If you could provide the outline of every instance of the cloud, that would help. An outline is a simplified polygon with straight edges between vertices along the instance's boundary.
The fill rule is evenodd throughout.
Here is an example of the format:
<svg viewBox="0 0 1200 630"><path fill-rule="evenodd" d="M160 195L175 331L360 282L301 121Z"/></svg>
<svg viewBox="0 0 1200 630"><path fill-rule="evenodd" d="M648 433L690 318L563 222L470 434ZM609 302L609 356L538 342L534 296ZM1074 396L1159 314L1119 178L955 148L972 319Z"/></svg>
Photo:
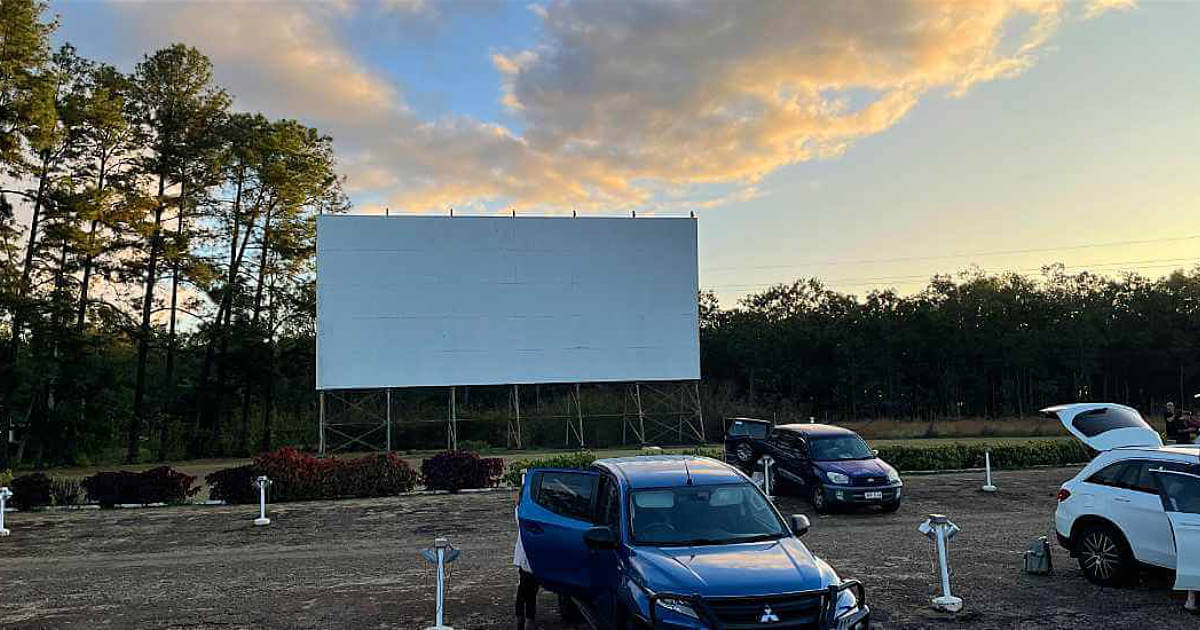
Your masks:
<svg viewBox="0 0 1200 630"><path fill-rule="evenodd" d="M1089 0L1084 4L1083 19L1091 19L1110 11L1126 11L1135 8L1137 4L1136 0Z"/></svg>
<svg viewBox="0 0 1200 630"><path fill-rule="evenodd" d="M126 5L151 32L193 43L213 57L219 76L246 107L300 118L334 135L351 191L399 209L418 211L457 206L538 209L710 206L759 196L762 177L786 165L841 155L862 138L887 131L929 95L959 96L978 83L1014 77L1030 67L1064 19L1065 4L1056 1L998 0L970 3L959 0L844 0L832 3L761 0L752 3L625 0L618 2L557 2L529 5L541 22L537 43L523 50L498 51L491 60L502 81L496 97L520 123L520 133L497 123L449 114L433 120L420 119L406 106L400 88L349 53L333 27L357 5L308 3L234 4ZM392 0L393 13L447 14L454 4ZM1124 3L1110 0L1087 5L1088 16Z"/></svg>

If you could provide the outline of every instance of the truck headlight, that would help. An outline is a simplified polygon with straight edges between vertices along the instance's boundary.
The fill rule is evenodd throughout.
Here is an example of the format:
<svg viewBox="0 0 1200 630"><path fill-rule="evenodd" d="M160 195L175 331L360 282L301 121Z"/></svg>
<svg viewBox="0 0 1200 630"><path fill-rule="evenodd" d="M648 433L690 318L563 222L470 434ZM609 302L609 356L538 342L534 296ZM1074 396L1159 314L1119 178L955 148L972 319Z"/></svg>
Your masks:
<svg viewBox="0 0 1200 630"><path fill-rule="evenodd" d="M696 619L698 619L698 615L689 602L680 599L670 598L661 598L656 600L658 606L670 611Z"/></svg>
<svg viewBox="0 0 1200 630"><path fill-rule="evenodd" d="M849 476L845 474L837 472L830 471L825 473L826 477L831 483L839 485L847 485L850 481Z"/></svg>

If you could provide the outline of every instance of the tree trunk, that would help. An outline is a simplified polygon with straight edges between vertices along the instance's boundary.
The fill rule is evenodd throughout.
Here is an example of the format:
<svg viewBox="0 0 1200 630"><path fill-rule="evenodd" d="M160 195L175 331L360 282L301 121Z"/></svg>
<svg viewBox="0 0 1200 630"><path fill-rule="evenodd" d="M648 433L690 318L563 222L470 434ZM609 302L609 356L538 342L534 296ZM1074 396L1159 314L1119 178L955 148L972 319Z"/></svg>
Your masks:
<svg viewBox="0 0 1200 630"><path fill-rule="evenodd" d="M133 416L130 423L127 442L126 463L136 463L139 457L139 439L145 413L146 374L151 330L151 317L161 236L160 234L161 220L164 209L165 176L160 174L158 182L158 200L154 213L155 217L150 242L145 289L142 301L141 316L138 338L138 355L136 369L133 408Z"/></svg>
<svg viewBox="0 0 1200 630"><path fill-rule="evenodd" d="M262 305L264 282L268 260L269 245L270 241L272 208L268 208L265 216L262 241L260 247L259 268L257 274L251 321L251 328L252 334L256 333L259 324ZM238 445L239 451L248 451L250 430L250 418L253 376L252 361L247 361L245 374Z"/></svg>
<svg viewBox="0 0 1200 630"><path fill-rule="evenodd" d="M169 408L173 410L175 401L176 335L178 285L181 255L176 251L172 261L172 271L167 350L165 364L166 401ZM183 242L184 238L185 214L187 206L186 182L182 182L177 214L176 237L179 242ZM158 451L158 461L165 461L167 450L168 426L168 414L160 414L159 422Z"/></svg>
<svg viewBox="0 0 1200 630"><path fill-rule="evenodd" d="M88 300L90 280L95 256L92 250L95 246L95 234L99 224L100 218L98 213L91 221L87 239L88 245L88 251L84 258L80 288L80 295L76 317L76 328L82 332L85 323ZM97 194L102 196L107 167L106 160L102 159L100 163L97 179Z"/></svg>

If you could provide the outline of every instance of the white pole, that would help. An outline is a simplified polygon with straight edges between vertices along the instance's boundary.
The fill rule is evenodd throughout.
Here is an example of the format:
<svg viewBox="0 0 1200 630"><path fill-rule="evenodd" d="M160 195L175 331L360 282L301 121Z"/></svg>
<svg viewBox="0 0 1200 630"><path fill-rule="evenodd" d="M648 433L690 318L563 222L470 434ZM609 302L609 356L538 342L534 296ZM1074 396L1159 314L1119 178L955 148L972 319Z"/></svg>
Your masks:
<svg viewBox="0 0 1200 630"><path fill-rule="evenodd" d="M5 511L7 499L12 495L11 491L6 487L2 487L0 490L0 537L9 536L11 532L7 529L4 526Z"/></svg>
<svg viewBox="0 0 1200 630"><path fill-rule="evenodd" d="M986 481L985 485L982 488L983 491L989 493L996 492L997 488L992 482L990 459L990 449L985 452L985 459Z"/></svg>
<svg viewBox="0 0 1200 630"><path fill-rule="evenodd" d="M254 522L254 526L265 526L270 524L270 520L266 514L266 489L270 484L270 480L265 476L261 476L256 479L256 484L260 490L260 516Z"/></svg>
<svg viewBox="0 0 1200 630"><path fill-rule="evenodd" d="M454 630L451 627L444 625L445 591L445 577L446 555L449 544L446 538L436 538L434 545L436 556L436 596L435 625L425 630Z"/></svg>
<svg viewBox="0 0 1200 630"><path fill-rule="evenodd" d="M951 526L947 518L931 518L937 554L942 591L942 596L933 599L933 605L937 609L952 613L961 611L963 606L962 599L951 595L948 562L948 550L947 546L948 530Z"/></svg>
<svg viewBox="0 0 1200 630"><path fill-rule="evenodd" d="M762 457L763 479L763 485L764 493L769 499L773 497L772 490L772 478L771 471L774 459L769 456Z"/></svg>

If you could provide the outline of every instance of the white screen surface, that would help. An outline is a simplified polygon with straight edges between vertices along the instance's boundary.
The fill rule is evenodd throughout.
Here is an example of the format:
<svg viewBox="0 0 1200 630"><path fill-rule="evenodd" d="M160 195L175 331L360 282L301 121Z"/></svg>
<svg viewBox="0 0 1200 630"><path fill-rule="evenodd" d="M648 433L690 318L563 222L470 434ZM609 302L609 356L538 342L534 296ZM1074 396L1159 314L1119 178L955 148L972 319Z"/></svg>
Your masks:
<svg viewBox="0 0 1200 630"><path fill-rule="evenodd" d="M318 218L317 267L317 389L621 381L694 380L699 378L696 221L688 218L621 218L365 216L325 215Z"/></svg>

